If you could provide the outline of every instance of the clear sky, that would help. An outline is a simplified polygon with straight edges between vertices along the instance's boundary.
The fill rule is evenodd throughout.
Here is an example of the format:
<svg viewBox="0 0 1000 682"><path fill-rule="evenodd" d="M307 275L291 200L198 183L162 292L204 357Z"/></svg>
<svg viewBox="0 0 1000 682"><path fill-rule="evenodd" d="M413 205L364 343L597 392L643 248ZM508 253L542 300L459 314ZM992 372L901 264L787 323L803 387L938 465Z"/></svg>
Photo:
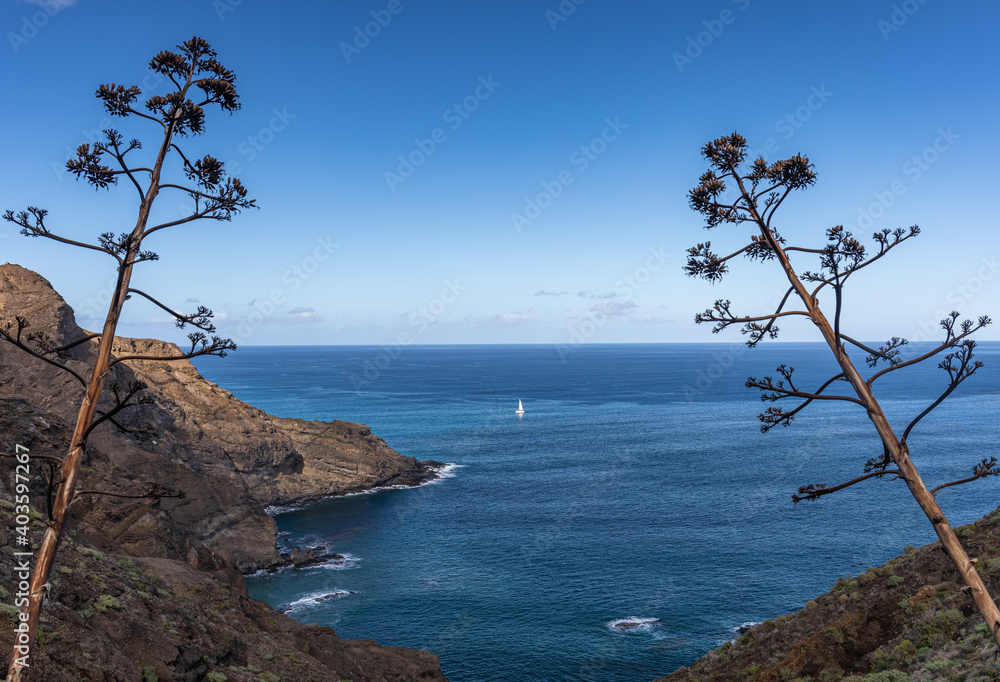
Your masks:
<svg viewBox="0 0 1000 682"><path fill-rule="evenodd" d="M162 259L139 267L134 283L180 310L204 303L218 312L220 331L243 344L522 343L740 341L736 329L716 337L692 318L718 298L730 298L740 313L760 314L784 291L773 264L736 262L732 276L715 285L683 276L685 248L710 238L720 252L743 244L732 227L707 232L685 196L706 167L698 152L705 141L738 130L771 161L802 152L816 164L818 184L785 202L776 224L790 241L817 246L830 225L848 224L866 239L876 227L920 225L924 234L863 274L848 293L845 329L856 338L918 337L946 311L1000 316L1000 235L995 204L1000 171L990 160L1000 147L1000 72L996 35L1000 6L993 2L726 0L692 2L580 0L346 0L331 2L87 0L0 1L3 162L0 166L0 209L48 208L50 229L80 239L133 228L136 205L128 186L97 192L61 170L69 151L109 124L93 92L100 83L138 84L147 96L167 90L145 71L151 56L197 34L210 42L236 77L244 108L232 116L211 109L205 135L183 142L195 154L212 153L229 163L261 206L226 223L205 222L160 232L147 243ZM47 241L27 239L0 225L1 259L33 268L51 280L90 328L105 312L112 260ZM140 300L129 302L120 333L180 340L165 314ZM115 124L153 148L157 130L131 120ZM179 197L163 195L158 216L178 217L185 207ZM814 328L789 323L784 340L818 340ZM980 337L1000 339L1000 323Z"/></svg>

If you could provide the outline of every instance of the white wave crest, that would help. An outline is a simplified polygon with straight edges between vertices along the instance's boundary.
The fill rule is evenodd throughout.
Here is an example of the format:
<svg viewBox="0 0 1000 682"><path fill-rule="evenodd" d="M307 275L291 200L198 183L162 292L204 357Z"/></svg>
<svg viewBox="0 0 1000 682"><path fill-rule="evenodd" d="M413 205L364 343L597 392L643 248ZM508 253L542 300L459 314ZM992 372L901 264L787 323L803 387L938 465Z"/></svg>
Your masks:
<svg viewBox="0 0 1000 682"><path fill-rule="evenodd" d="M348 553L344 553L323 563L307 567L306 570L315 569L338 570L344 570L356 568L361 558Z"/></svg>
<svg viewBox="0 0 1000 682"><path fill-rule="evenodd" d="M294 613L326 602L341 599L356 592L348 590L337 589L331 592L319 592L310 594L294 601L282 608L282 612L289 614Z"/></svg>
<svg viewBox="0 0 1000 682"><path fill-rule="evenodd" d="M610 630L618 632L647 632L658 626L660 619L653 617L646 617L630 616L626 618L613 620L607 623L606 626Z"/></svg>

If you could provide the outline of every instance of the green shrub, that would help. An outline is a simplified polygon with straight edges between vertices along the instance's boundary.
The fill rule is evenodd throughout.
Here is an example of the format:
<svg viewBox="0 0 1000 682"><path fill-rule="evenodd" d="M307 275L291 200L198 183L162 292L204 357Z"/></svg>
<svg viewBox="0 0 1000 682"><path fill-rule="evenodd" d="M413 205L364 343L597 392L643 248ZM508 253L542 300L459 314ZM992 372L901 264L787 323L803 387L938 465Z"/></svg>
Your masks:
<svg viewBox="0 0 1000 682"><path fill-rule="evenodd" d="M844 642L844 638L840 631L835 627L831 626L825 630L825 633L828 638L829 639L839 645L842 645Z"/></svg>
<svg viewBox="0 0 1000 682"><path fill-rule="evenodd" d="M101 612L105 612L109 607L117 610L122 610L124 607L115 596L108 595L102 595L95 601L94 608Z"/></svg>
<svg viewBox="0 0 1000 682"><path fill-rule="evenodd" d="M871 571L867 571L861 574L857 579L858 583L863 586L869 585L877 580L877 575Z"/></svg>
<svg viewBox="0 0 1000 682"><path fill-rule="evenodd" d="M896 663L896 662L893 656L882 648L878 648L871 654L870 661L870 668L875 672L887 670L893 667Z"/></svg>
<svg viewBox="0 0 1000 682"><path fill-rule="evenodd" d="M868 674L863 677L864 682L908 682L911 678L905 673L898 670L888 670L880 672Z"/></svg>
<svg viewBox="0 0 1000 682"><path fill-rule="evenodd" d="M147 666L142 669L143 675L142 682L159 682L160 678L153 666Z"/></svg>
<svg viewBox="0 0 1000 682"><path fill-rule="evenodd" d="M909 640L904 639L897 645L893 651L893 655L897 662L902 663L908 662L917 657L918 653L916 645Z"/></svg>
<svg viewBox="0 0 1000 682"><path fill-rule="evenodd" d="M101 552L94 549L82 546L77 546L76 551L80 554L87 557L96 558L100 558L105 555Z"/></svg>
<svg viewBox="0 0 1000 682"><path fill-rule="evenodd" d="M206 674L205 678L204 678L206 682L228 682L228 678L224 673L213 671Z"/></svg>
<svg viewBox="0 0 1000 682"><path fill-rule="evenodd" d="M933 647L938 646L952 639L958 627L966 619L957 609L944 609L936 613L924 623L921 629L920 644Z"/></svg>
<svg viewBox="0 0 1000 682"><path fill-rule="evenodd" d="M893 575L887 579L886 584L891 588L897 587L906 581L900 576Z"/></svg>

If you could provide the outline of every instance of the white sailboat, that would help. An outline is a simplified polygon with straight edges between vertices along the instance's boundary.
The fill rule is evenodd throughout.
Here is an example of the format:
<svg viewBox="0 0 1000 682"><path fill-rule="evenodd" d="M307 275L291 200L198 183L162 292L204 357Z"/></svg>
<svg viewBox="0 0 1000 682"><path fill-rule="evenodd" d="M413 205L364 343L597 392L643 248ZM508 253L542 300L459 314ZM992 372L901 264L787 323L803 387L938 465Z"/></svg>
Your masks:
<svg viewBox="0 0 1000 682"><path fill-rule="evenodd" d="M519 415L522 415L526 412L524 411L522 403L520 399L518 399L518 408L515 413Z"/></svg>

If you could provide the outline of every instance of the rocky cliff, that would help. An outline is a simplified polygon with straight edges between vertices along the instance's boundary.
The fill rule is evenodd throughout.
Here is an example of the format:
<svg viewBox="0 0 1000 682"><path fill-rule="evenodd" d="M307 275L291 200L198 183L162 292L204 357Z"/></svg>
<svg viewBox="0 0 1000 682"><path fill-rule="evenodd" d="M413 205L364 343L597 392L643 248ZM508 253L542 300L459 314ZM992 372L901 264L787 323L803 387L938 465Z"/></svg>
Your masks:
<svg viewBox="0 0 1000 682"><path fill-rule="evenodd" d="M234 398L229 392L202 378L189 361L163 362L128 360L114 366L107 382L124 387L137 380L147 383L148 403L129 409L126 433L105 422L90 437L79 489L136 493L155 483L184 492L184 498L136 499L86 495L74 506L68 545L125 562L138 576L148 576L166 594L191 594L217 594L232 607L211 625L205 612L172 604L174 637L183 640L186 632L202 635L225 622L230 645L209 637L196 658L188 646L149 646L120 627L108 629L98 622L111 616L156 629L161 624L146 622L143 609L166 614L168 598L144 588L144 607L134 600L136 586L116 579L117 593L92 563L71 554L62 577L64 601L56 588L50 614L62 640L39 650L38 666L49 666L50 674L38 679L143 680L135 664L145 658L162 679L200 679L213 664L234 660L237 669L261 650L289 650L288 656L315 660L316 666L284 678L275 666L260 669L278 677L264 678L240 670L225 672L229 679L322 679L385 680L444 679L433 654L344 641L327 628L305 627L247 597L241 574L286 563L276 550L276 526L264 507L392 485L414 485L434 477L438 465L401 456L363 425L337 421L330 423L277 418ZM82 393L80 383L70 375L0 341L0 448L10 453L18 443L35 455L63 456ZM42 276L9 263L0 267L0 324L21 316L32 324L22 333L42 332L55 347L84 338L88 334L77 325L72 310ZM117 356L180 354L176 345L148 339L119 339L114 349ZM62 361L86 379L97 345L89 340L67 351ZM44 510L46 464L40 458L33 463L32 484L34 507ZM13 480L11 460L5 458L0 489L9 495ZM117 598L123 609L97 609L88 599ZM87 581L107 583L107 594L90 595ZM0 571L8 570L12 550L6 541ZM0 627L0 654L6 653L9 633ZM87 609L101 615L82 619L80 610ZM77 646L77 656L65 656L66 646ZM122 669L123 659L132 659L134 671Z"/></svg>

